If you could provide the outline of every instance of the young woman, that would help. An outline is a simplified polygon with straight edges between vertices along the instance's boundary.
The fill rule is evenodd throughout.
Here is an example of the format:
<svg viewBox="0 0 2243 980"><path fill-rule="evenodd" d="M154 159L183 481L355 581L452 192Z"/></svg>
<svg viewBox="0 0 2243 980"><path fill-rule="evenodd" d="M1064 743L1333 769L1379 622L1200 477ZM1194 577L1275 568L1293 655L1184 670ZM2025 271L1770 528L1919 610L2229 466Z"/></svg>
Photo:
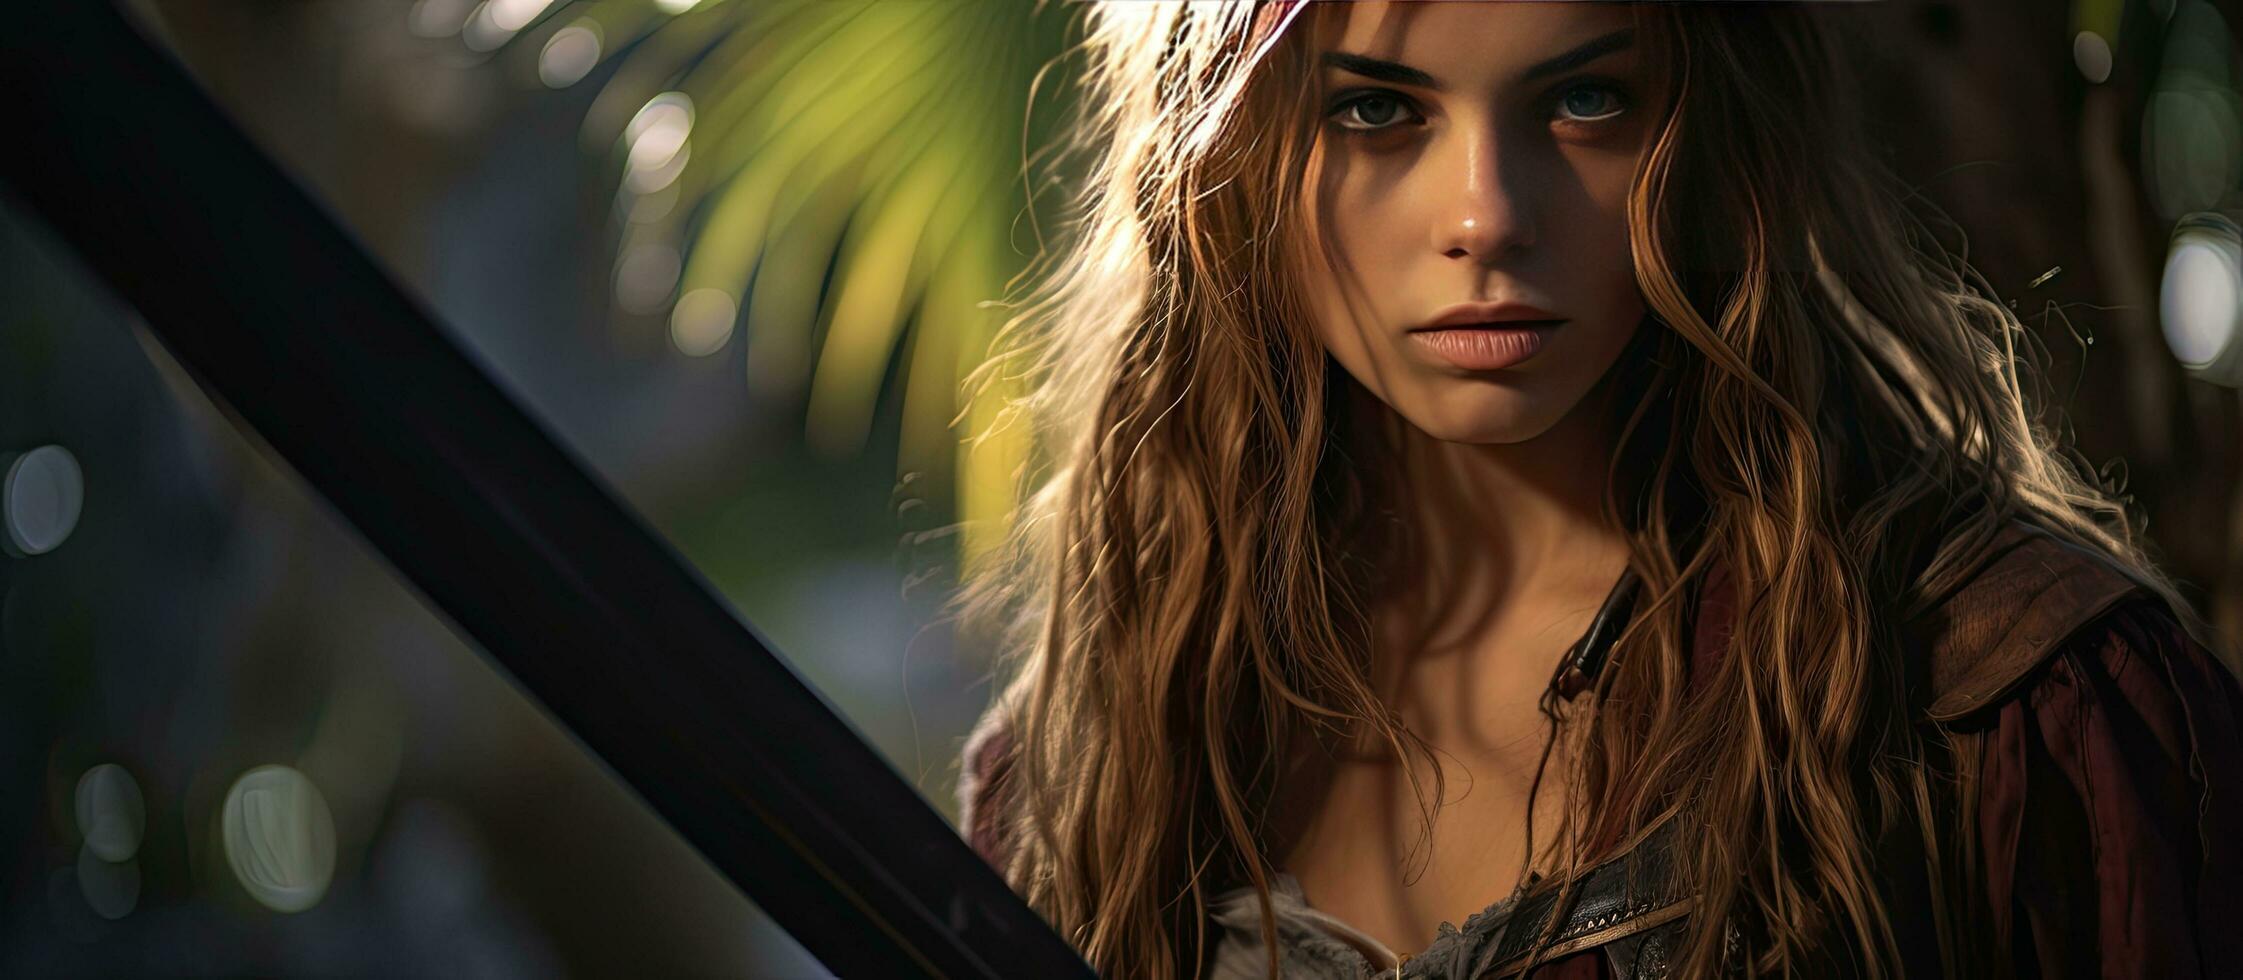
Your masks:
<svg viewBox="0 0 2243 980"><path fill-rule="evenodd" d="M1105 975L1119 977L1946 975L2243 976L2243 699L2113 497L2051 443L2015 317L1915 225L1857 137L1814 12L1794 5L1103 3L1088 8L1078 210L1008 334L1046 454L1004 555L976 569L965 612L1006 628L1015 670L966 752L962 799L971 842Z"/></svg>

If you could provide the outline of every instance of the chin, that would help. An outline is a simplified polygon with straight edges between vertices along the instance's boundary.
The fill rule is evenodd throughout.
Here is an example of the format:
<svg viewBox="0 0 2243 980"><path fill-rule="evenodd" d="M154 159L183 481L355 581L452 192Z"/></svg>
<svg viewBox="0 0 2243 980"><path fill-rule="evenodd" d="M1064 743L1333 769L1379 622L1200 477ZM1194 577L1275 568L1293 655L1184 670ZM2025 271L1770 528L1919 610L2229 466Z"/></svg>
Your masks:
<svg viewBox="0 0 2243 980"><path fill-rule="evenodd" d="M1516 391L1482 392L1448 392L1401 411L1404 418L1427 435L1442 441L1471 444L1515 444L1533 441L1552 430L1578 399L1561 402L1532 397Z"/></svg>

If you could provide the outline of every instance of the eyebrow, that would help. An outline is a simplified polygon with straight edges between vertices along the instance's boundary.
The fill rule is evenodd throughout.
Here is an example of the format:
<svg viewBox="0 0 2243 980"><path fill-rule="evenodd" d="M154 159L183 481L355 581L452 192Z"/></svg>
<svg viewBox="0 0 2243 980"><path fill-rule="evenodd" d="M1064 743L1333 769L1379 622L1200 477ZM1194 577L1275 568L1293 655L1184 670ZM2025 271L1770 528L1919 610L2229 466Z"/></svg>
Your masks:
<svg viewBox="0 0 2243 980"><path fill-rule="evenodd" d="M1562 73L1584 65L1604 56L1630 48L1636 40L1634 28L1623 28L1587 42L1566 53L1529 67L1522 77L1530 81Z"/></svg>
<svg viewBox="0 0 2243 980"><path fill-rule="evenodd" d="M1322 59L1324 64L1372 79L1437 90L1443 88L1429 73L1398 63L1345 52L1326 51Z"/></svg>
<svg viewBox="0 0 2243 980"><path fill-rule="evenodd" d="M1325 51L1322 56L1322 64L1369 78L1439 91L1444 88L1433 76L1421 70L1401 63L1341 51ZM1636 40L1634 28L1622 28L1587 42L1565 53L1530 66L1521 77L1527 82L1563 73L1632 46Z"/></svg>

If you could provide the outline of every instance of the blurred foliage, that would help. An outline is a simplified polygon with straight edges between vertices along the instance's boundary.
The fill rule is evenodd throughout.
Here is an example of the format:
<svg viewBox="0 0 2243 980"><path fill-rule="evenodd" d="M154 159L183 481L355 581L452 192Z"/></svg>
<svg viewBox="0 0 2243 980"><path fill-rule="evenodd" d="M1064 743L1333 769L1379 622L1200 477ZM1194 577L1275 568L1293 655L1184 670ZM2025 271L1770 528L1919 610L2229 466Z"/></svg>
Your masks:
<svg viewBox="0 0 2243 980"><path fill-rule="evenodd" d="M666 324L676 347L693 355L715 353L735 331L745 340L745 379L760 401L803 411L807 444L830 459L862 453L884 401L900 401L899 470L950 480L970 557L1011 503L1011 477L1027 450L1018 433L997 437L968 453L961 438L987 427L1007 389L999 385L970 407L961 403L963 377L981 362L1005 316L993 305L1037 246L1016 239L1028 192L1023 176L1028 149L1049 139L1050 113L1029 112L1038 72L1062 52L1068 20L1064 8L997 0L808 0L703 2L670 16L673 0L641 7L606 4L559 5L548 14L562 31L571 17L597 18L617 60L586 122L586 140L612 156L619 257L646 246L678 257Z"/></svg>

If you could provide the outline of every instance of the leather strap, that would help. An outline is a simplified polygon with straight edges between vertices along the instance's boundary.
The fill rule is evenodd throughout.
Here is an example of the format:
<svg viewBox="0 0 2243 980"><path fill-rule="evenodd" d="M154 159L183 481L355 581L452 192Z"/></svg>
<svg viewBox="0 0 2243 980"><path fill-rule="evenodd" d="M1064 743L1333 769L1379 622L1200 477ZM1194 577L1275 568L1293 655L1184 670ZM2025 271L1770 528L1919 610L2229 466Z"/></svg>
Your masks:
<svg viewBox="0 0 2243 980"><path fill-rule="evenodd" d="M1569 896L1563 917L1547 945L1536 949L1558 908L1558 892L1546 892L1523 900L1511 915L1490 961L1495 964L1482 978L1513 977L1527 967L1530 952L1545 963L1579 951L1605 945L1609 957L1618 943L1632 964L1640 958L1645 944L1641 937L1659 927L1681 923L1693 903L1673 874L1673 845L1683 821L1670 819L1625 853L1589 869ZM1614 971L1616 980L1639 974ZM1660 950L1671 945L1671 937L1658 943Z"/></svg>

